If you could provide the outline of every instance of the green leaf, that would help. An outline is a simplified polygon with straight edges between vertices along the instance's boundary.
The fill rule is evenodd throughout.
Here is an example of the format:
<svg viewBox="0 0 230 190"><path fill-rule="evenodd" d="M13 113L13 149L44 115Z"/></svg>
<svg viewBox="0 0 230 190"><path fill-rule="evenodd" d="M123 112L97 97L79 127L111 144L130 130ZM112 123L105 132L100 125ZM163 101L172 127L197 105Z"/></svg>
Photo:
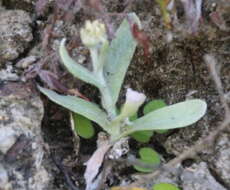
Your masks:
<svg viewBox="0 0 230 190"><path fill-rule="evenodd" d="M79 64L74 61L69 55L65 47L65 40L64 38L61 42L59 50L59 53L63 63L69 72L74 76L80 79L97 87L99 87L101 86L101 82L94 76L94 74Z"/></svg>
<svg viewBox="0 0 230 190"><path fill-rule="evenodd" d="M166 103L162 100L155 100L148 102L145 106L143 110L143 112L145 115L151 112L166 106ZM136 140L137 141L143 143L147 143L151 138L154 132L151 130L149 131L139 131L131 134L130 136ZM163 133L167 132L167 130L156 130L157 133Z"/></svg>
<svg viewBox="0 0 230 190"><path fill-rule="evenodd" d="M105 58L104 72L105 76L107 82L111 92L113 106L116 103L118 98L121 87L122 84L127 70L132 58L137 45L137 43L135 39L134 39L131 31L131 27L127 19L125 19L122 23L118 29L116 33L116 37L112 40L110 47L108 50L107 55ZM139 25L140 25L140 21L136 15L135 13L132 13L128 15L130 21Z"/></svg>
<svg viewBox="0 0 230 190"><path fill-rule="evenodd" d="M153 100L149 102L144 106L143 112L144 114L145 115L151 112L156 110L167 106L167 104L162 100Z"/></svg>
<svg viewBox="0 0 230 190"><path fill-rule="evenodd" d="M151 112L156 110L167 106L167 104L162 100L153 100L149 102L145 105L145 106L143 110L144 115L145 115ZM168 132L168 130L155 130L156 133L163 134Z"/></svg>
<svg viewBox="0 0 230 190"><path fill-rule="evenodd" d="M129 120L132 121L136 120L138 118L138 114L136 113L130 117Z"/></svg>
<svg viewBox="0 0 230 190"><path fill-rule="evenodd" d="M51 100L56 103L74 112L84 116L89 119L95 122L101 126L104 130L109 131L109 129L107 128L109 121L107 120L107 116L105 112L100 109L96 104L86 101L80 98L74 96L70 96L60 95L53 91L42 87L38 86L39 90L44 94Z"/></svg>
<svg viewBox="0 0 230 190"><path fill-rule="evenodd" d="M158 183L160 184L156 184L153 186L153 190L181 190L179 188L172 184L166 183Z"/></svg>
<svg viewBox="0 0 230 190"><path fill-rule="evenodd" d="M136 131L149 130L154 130L171 129L184 127L192 124L199 120L205 113L207 108L207 104L204 101L197 99L193 100L190 100L182 102L169 106L159 109L148 114L134 121L131 127L130 125L127 129L126 135Z"/></svg>
<svg viewBox="0 0 230 190"><path fill-rule="evenodd" d="M160 157L157 152L152 149L153 148L144 147L139 150L139 154L141 159L139 160L147 164L158 165L160 164ZM134 167L137 171L149 173L150 172L152 172L152 169L148 168L143 168L139 166L135 165Z"/></svg>
<svg viewBox="0 0 230 190"><path fill-rule="evenodd" d="M142 143L146 143L149 142L149 141L151 138L153 134L153 131L137 131L139 132L135 132L130 135L130 136L136 140L137 141Z"/></svg>
<svg viewBox="0 0 230 190"><path fill-rule="evenodd" d="M139 151L139 154L141 159L150 163L159 164L160 162L160 158L157 152L152 149L153 148L143 147L145 148L141 148Z"/></svg>
<svg viewBox="0 0 230 190"><path fill-rule="evenodd" d="M95 132L94 128L90 120L83 116L79 114L73 113L74 126L75 130L79 136L84 137L82 138L88 139L94 136Z"/></svg>
<svg viewBox="0 0 230 190"><path fill-rule="evenodd" d="M153 134L153 131L137 131L139 132L135 132L130 135L131 137L137 141L142 143L146 143L149 142L149 141ZM128 119L130 119L130 121L133 121L137 119L138 118L138 114L136 113Z"/></svg>

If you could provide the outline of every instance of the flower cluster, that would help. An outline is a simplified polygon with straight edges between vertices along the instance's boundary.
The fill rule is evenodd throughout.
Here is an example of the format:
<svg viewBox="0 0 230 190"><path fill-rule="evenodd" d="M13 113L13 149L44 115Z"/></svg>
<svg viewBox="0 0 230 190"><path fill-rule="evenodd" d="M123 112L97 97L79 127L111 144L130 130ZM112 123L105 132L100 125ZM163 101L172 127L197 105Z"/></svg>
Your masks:
<svg viewBox="0 0 230 190"><path fill-rule="evenodd" d="M92 22L88 20L87 22L86 20L85 27L83 28L81 28L80 33L81 39L84 45L87 45L85 46L90 47L97 46L97 45L105 43L107 40L106 29L104 24L99 22L100 21L96 20Z"/></svg>

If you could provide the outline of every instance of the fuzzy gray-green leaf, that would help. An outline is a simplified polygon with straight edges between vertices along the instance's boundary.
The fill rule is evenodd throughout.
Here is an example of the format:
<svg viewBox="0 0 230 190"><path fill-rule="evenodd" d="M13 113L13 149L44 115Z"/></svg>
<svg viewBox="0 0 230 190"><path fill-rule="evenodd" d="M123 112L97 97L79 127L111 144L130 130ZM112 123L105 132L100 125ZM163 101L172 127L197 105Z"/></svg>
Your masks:
<svg viewBox="0 0 230 190"><path fill-rule="evenodd" d="M193 99L195 100L190 100L182 102L169 106L159 109L148 114L138 119L133 122L132 126L129 127L129 129L128 133L136 131L147 130L148 130L171 129L184 127L192 124L199 120L205 113L207 108L207 104L203 101L198 99Z"/></svg>
<svg viewBox="0 0 230 190"><path fill-rule="evenodd" d="M131 30L131 27L127 19L125 19L120 26L116 33L116 36L112 41L106 56L105 60L104 73L110 89L112 98L113 106L116 102L118 98L121 87L122 84L127 70L133 56L137 43L133 37ZM136 23L139 25L140 22L137 16L133 13L128 15L129 19L132 23Z"/></svg>
<svg viewBox="0 0 230 190"><path fill-rule="evenodd" d="M100 85L100 81L94 75L94 74L79 64L74 61L69 55L65 47L65 40L64 38L61 42L59 50L59 53L63 63L69 72L74 76L80 79L97 87L101 86Z"/></svg>
<svg viewBox="0 0 230 190"><path fill-rule="evenodd" d="M53 91L42 87L38 86L39 90L44 94L51 100L56 103L74 112L82 115L98 124L106 130L105 128L108 124L106 113L99 108L96 104L89 102L77 97L73 96L60 95Z"/></svg>

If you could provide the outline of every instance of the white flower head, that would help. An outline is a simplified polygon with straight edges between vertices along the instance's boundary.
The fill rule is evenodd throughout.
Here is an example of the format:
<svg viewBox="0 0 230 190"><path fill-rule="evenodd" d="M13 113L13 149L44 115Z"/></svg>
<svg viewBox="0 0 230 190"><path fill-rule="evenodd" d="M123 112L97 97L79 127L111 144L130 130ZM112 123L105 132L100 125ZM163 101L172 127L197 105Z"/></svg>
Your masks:
<svg viewBox="0 0 230 190"><path fill-rule="evenodd" d="M92 22L88 20L87 20L84 27L82 29L81 27L80 33L81 39L85 46L90 47L96 46L101 43L105 43L107 40L106 30L105 25L97 20L96 20Z"/></svg>
<svg viewBox="0 0 230 190"><path fill-rule="evenodd" d="M140 93L131 89L132 88L128 88L126 94L126 103L129 103L138 104L139 106L143 104L146 98L146 96L142 93Z"/></svg>
<svg viewBox="0 0 230 190"><path fill-rule="evenodd" d="M146 98L146 96L142 93L140 93L129 88L128 87L126 94L126 100L121 111L121 113L118 117L119 119L123 119L128 118L132 116L137 112L139 108L144 102Z"/></svg>

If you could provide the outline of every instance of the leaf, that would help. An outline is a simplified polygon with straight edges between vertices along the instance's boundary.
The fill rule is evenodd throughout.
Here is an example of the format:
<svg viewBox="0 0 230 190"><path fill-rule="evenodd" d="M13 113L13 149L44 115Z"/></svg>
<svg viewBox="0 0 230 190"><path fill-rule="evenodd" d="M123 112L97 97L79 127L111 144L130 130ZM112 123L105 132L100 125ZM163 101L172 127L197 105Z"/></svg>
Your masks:
<svg viewBox="0 0 230 190"><path fill-rule="evenodd" d="M107 119L107 117L106 113L99 108L96 104L86 101L80 98L78 98L74 96L70 96L60 95L53 91L48 89L43 88L39 86L38 85L39 90L44 94L51 100L56 103L76 113L80 114L93 121L100 125L105 130L107 130L107 128L106 128L109 122Z"/></svg>
<svg viewBox="0 0 230 190"><path fill-rule="evenodd" d="M82 138L88 139L94 136L95 132L94 128L90 120L83 116L79 114L73 113L74 126L75 130L79 136L84 137Z"/></svg>
<svg viewBox="0 0 230 190"><path fill-rule="evenodd" d="M137 131L139 132L135 132L130 135L132 138L139 142L143 143L147 143L149 141L153 134L153 131ZM138 118L138 114L136 113L128 119L130 119L130 121L133 121L137 119Z"/></svg>
<svg viewBox="0 0 230 190"><path fill-rule="evenodd" d="M138 114L136 113L130 117L129 120L132 121L136 120L138 118Z"/></svg>
<svg viewBox="0 0 230 190"><path fill-rule="evenodd" d="M151 112L164 107L168 105L162 100L153 100L149 102L144 106L143 112L144 114L145 115Z"/></svg>
<svg viewBox="0 0 230 190"><path fill-rule="evenodd" d="M137 131L139 132L135 132L130 135L132 138L139 142L143 143L147 143L149 141L153 134L153 131ZM138 118L138 114L136 113L128 119L131 121L133 121L137 119Z"/></svg>
<svg viewBox="0 0 230 190"><path fill-rule="evenodd" d="M145 105L145 106L143 110L144 115L145 115L151 112L156 110L167 106L167 104L162 100L153 100L149 102ZM162 134L168 132L168 130L155 130L156 133Z"/></svg>
<svg viewBox="0 0 230 190"><path fill-rule="evenodd" d="M159 165L160 163L160 157L157 152L150 148L146 147L139 149L139 154L141 159L139 160L147 164ZM135 165L134 164L134 168L138 171L143 172L149 173L147 172L152 172L152 169L150 168L143 168L139 166Z"/></svg>
<svg viewBox="0 0 230 190"><path fill-rule="evenodd" d="M138 131L134 133L133 132L130 136L136 140L137 141L143 143L147 143L151 138L154 132L152 131L154 130L149 130L151 131ZM151 112L152 111L153 111L166 106L166 103L162 100L155 100L148 102L145 106L143 110L143 111L145 115ZM167 132L167 130L156 130L157 133L162 133Z"/></svg>
<svg viewBox="0 0 230 190"><path fill-rule="evenodd" d="M130 135L130 136L136 140L137 141L142 143L146 143L149 142L149 141L153 134L153 131L137 131L139 132L135 132Z"/></svg>
<svg viewBox="0 0 230 190"><path fill-rule="evenodd" d="M136 171L146 173L150 173L154 170L147 168L143 168L137 165L134 165L135 170L138 170ZM145 164L149 164L149 162L141 160L140 158L139 161L145 163Z"/></svg>
<svg viewBox="0 0 230 190"><path fill-rule="evenodd" d="M116 37L112 40L110 47L105 58L104 72L105 76L107 82L111 92L113 106L116 102L118 98L121 87L122 84L127 70L132 58L137 45L136 41L133 37L132 33L130 29L130 25L127 19L125 19L120 26L116 33ZM139 24L140 22L136 14L133 13L128 15L129 21Z"/></svg>
<svg viewBox="0 0 230 190"><path fill-rule="evenodd" d="M160 184L156 184L153 186L153 190L181 190L179 188L172 184L166 183L158 183Z"/></svg>
<svg viewBox="0 0 230 190"><path fill-rule="evenodd" d="M195 100L190 100L182 102L169 106L159 109L148 114L134 121L131 126L128 127L126 134L129 134L136 131L148 130L171 129L184 127L192 124L199 120L205 113L207 108L207 104L203 101L198 99L193 99Z"/></svg>
<svg viewBox="0 0 230 190"><path fill-rule="evenodd" d="M101 86L101 82L94 76L94 74L79 64L74 61L69 55L65 47L65 40L64 38L61 42L59 50L59 53L63 63L69 72L74 76L80 79L97 87L99 87Z"/></svg>
<svg viewBox="0 0 230 190"><path fill-rule="evenodd" d="M160 158L157 152L152 149L153 148L143 147L145 148L141 148L139 151L140 156L142 160L153 163L159 164L160 162Z"/></svg>
<svg viewBox="0 0 230 190"><path fill-rule="evenodd" d="M133 121L137 119L138 117L138 113L136 112L135 114L130 117L129 118L130 121ZM121 112L121 110L122 110L124 105L122 105L120 109L116 108L116 112L118 116Z"/></svg>

